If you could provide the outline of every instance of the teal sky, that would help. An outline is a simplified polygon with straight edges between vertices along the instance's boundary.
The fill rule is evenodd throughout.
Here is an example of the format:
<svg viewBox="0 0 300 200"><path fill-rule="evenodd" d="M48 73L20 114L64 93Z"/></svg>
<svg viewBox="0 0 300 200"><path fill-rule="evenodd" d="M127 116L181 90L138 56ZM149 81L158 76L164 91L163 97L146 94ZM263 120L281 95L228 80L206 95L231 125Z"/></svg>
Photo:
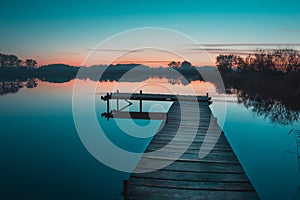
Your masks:
<svg viewBox="0 0 300 200"><path fill-rule="evenodd" d="M258 0L246 1L211 1L187 0L183 1L171 0L161 1L157 0L147 1L136 0L122 1L92 1L88 0L80 1L75 0L66 2L54 0L50 1L13 0L1 2L0 22L1 30L0 45L0 52L16 54L23 59L29 57L37 59L40 64L59 62L74 64L80 64L90 49L108 37L121 31L141 27L159 27L170 28L184 33L192 37L202 44L275 44L294 44L298 49L300 41L300 1L292 0L281 1L277 0L262 1Z"/></svg>

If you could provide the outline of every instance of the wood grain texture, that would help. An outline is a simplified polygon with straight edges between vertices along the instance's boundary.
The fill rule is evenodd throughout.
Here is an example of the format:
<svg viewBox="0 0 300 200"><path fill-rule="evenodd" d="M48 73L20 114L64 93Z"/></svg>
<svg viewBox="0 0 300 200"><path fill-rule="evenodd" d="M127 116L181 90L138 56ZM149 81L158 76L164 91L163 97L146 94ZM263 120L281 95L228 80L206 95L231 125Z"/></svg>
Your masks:
<svg viewBox="0 0 300 200"><path fill-rule="evenodd" d="M128 181L128 189L129 199L136 200L162 200L187 199L191 200L206 199L258 199L258 196L224 134L220 127L215 123L211 123L209 119L214 119L208 103L198 102L199 110L193 109L194 103L185 100L185 106L181 107L179 102L175 101L169 110L167 122L152 139L143 156L136 167L136 169L156 169L156 163L160 160L170 160L175 159L178 154L183 151L185 145L189 145L186 151L177 159L169 165L162 169L144 173L132 173ZM199 151L205 140L205 145L214 145L209 154L203 158L199 158ZM158 150L164 150L158 155L147 154ZM195 120L195 115L199 115L200 110L200 123ZM209 146L202 149L210 149ZM180 136L177 137L178 131ZM182 108L186 109L183 112ZM172 140L172 145L169 144Z"/></svg>

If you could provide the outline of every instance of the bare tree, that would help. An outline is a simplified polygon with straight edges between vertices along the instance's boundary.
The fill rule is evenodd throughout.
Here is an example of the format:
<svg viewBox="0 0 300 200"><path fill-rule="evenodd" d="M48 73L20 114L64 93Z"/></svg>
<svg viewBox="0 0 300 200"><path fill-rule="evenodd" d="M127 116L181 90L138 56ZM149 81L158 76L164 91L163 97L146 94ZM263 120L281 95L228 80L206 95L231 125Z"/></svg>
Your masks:
<svg viewBox="0 0 300 200"><path fill-rule="evenodd" d="M172 61L167 65L170 67L175 68L179 68L181 66L181 62L177 61L179 62L173 61Z"/></svg>
<svg viewBox="0 0 300 200"><path fill-rule="evenodd" d="M30 68L35 68L37 64L36 60L32 59L26 59L26 61L25 62L27 67Z"/></svg>
<svg viewBox="0 0 300 200"><path fill-rule="evenodd" d="M300 52L297 50L291 49L285 48L287 49L276 49L268 52L261 50L257 53L248 56L244 59L240 56L229 54L231 55L219 55L216 59L216 64L220 69L224 70L228 70L239 67L247 70L262 71L279 70L284 72L295 71L300 70Z"/></svg>

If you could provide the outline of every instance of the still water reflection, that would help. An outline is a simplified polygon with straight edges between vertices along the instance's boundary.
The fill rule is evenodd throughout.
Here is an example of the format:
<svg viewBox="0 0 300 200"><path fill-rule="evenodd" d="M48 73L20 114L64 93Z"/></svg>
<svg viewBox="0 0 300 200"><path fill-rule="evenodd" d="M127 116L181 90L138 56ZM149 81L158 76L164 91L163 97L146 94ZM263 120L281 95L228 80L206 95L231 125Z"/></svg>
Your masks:
<svg viewBox="0 0 300 200"><path fill-rule="evenodd" d="M0 115L1 130L0 135L0 153L1 157L0 174L1 180L0 185L1 199L89 199L121 199L122 180L127 179L129 174L120 172L105 166L91 156L81 142L77 134L73 120L72 111L72 93L73 81L62 83L51 83L31 79L23 82L14 81L1 82ZM227 110L224 125L224 130L228 139L259 195L261 199L292 199L296 194L300 185L299 163L296 136L297 132L291 130L299 130L299 112L288 108L278 101L250 96L239 91L227 95ZM164 78L152 78L141 82L99 82L96 96L111 91L116 88L125 93L130 88L150 93L169 93L176 88L177 93L185 94L188 87L192 87L196 94L203 95L207 93L207 87L215 87L210 83L206 84L199 80L194 80L187 84ZM101 112L105 111L105 104L99 100L96 104L99 122L106 131L108 138L121 148L135 152L143 152L152 137L137 139L128 135L116 126L116 123L127 124L126 119L112 119L108 121L100 116ZM219 107L223 104L216 97L211 107L215 116L219 118L219 123L223 124ZM157 109L167 112L171 103L160 103ZM161 121L157 120L147 134L152 134L159 128ZM153 102L144 103L143 111L153 109ZM150 121L140 120L134 120L140 126L147 126ZM138 105L134 104L129 109L133 110L137 109ZM81 80L83 84L88 84L90 80Z"/></svg>

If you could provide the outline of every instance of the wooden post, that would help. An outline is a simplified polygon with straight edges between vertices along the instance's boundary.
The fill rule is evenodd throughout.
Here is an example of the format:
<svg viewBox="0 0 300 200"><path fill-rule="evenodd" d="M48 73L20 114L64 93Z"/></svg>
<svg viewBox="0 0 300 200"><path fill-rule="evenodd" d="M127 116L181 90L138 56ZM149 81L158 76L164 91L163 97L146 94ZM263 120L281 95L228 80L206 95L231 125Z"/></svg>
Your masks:
<svg viewBox="0 0 300 200"><path fill-rule="evenodd" d="M140 98L140 112L142 112L142 100ZM142 90L140 90L140 94L142 94Z"/></svg>
<svg viewBox="0 0 300 200"><path fill-rule="evenodd" d="M215 116L213 120L214 120L214 125L218 125L217 120L217 118Z"/></svg>
<svg viewBox="0 0 300 200"><path fill-rule="evenodd" d="M119 111L119 99L117 97L117 111ZM119 90L117 90L117 93L119 93Z"/></svg>
<svg viewBox="0 0 300 200"><path fill-rule="evenodd" d="M108 114L110 109L109 100L109 93L107 93L107 112Z"/></svg>
<svg viewBox="0 0 300 200"><path fill-rule="evenodd" d="M123 196L123 200L129 200L128 184L128 180L123 180L123 193L122 191Z"/></svg>

